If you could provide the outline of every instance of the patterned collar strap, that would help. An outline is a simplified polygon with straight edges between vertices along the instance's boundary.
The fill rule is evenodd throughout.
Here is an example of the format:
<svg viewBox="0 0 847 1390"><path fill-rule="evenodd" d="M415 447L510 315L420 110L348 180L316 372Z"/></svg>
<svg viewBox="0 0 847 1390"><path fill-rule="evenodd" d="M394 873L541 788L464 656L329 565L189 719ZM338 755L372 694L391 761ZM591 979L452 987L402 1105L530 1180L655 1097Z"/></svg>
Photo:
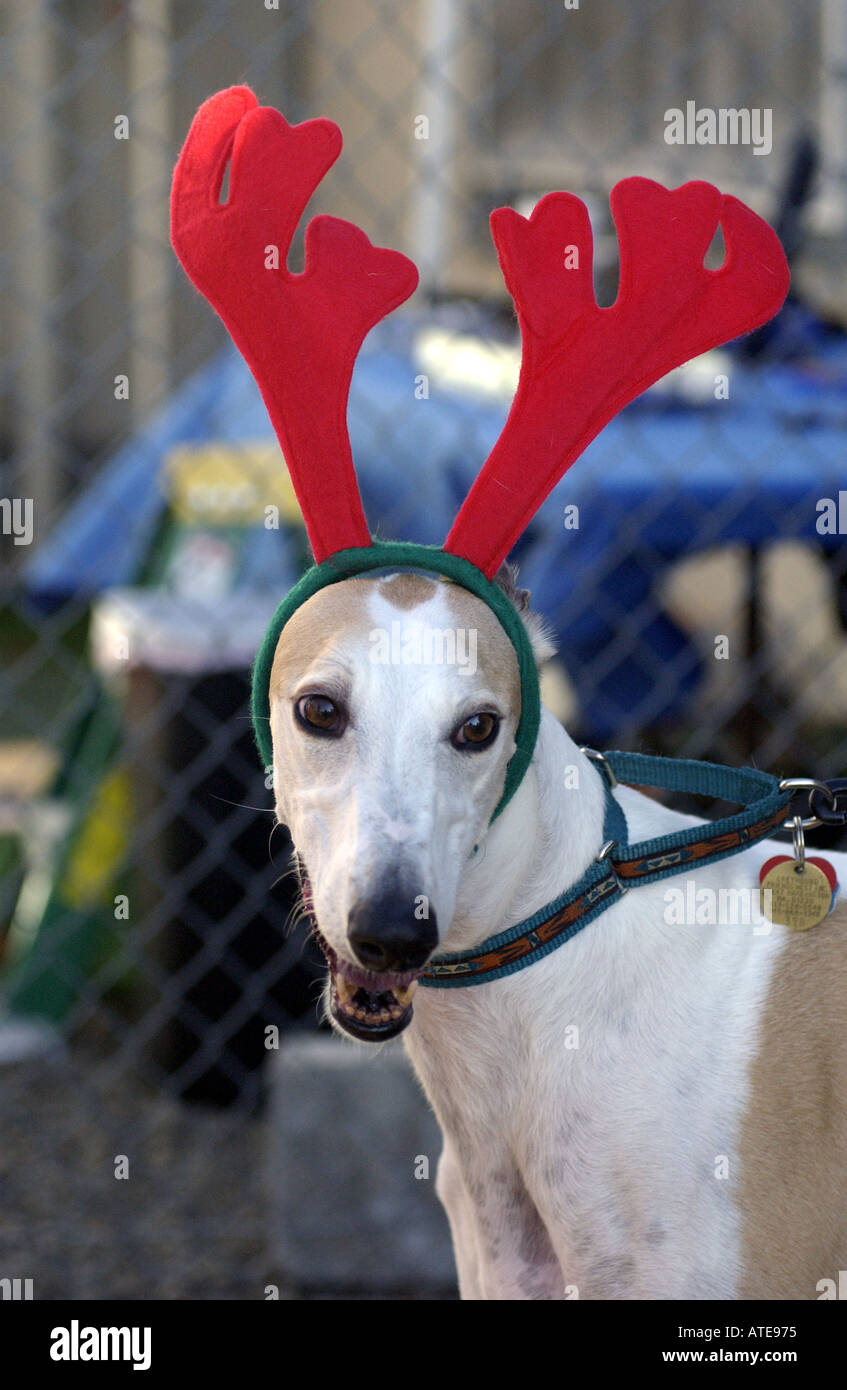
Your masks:
<svg viewBox="0 0 847 1390"><path fill-rule="evenodd" d="M607 799L603 848L579 881L531 917L488 939L472 950L434 957L419 979L422 987L455 988L485 983L522 970L568 941L632 888L683 872L695 864L709 864L730 856L773 834L783 823L793 792L772 775L753 769L737 770L699 761L669 759L616 751L593 756L606 775ZM708 796L742 805L746 809L716 822L629 845L624 814L610 791L616 781Z"/></svg>

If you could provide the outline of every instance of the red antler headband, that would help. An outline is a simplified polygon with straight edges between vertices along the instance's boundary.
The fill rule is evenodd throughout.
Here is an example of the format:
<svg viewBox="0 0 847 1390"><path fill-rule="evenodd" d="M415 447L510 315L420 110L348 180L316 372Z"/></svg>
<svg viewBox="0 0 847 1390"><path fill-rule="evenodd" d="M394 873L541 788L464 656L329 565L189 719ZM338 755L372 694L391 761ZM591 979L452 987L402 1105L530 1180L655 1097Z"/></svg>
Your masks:
<svg viewBox="0 0 847 1390"><path fill-rule="evenodd" d="M253 718L263 763L272 763L268 681L279 634L293 611L320 587L369 570L407 567L444 574L480 596L496 612L515 647L521 676L522 706L514 753L495 817L510 799L532 758L539 718L538 683L528 637L517 613L491 578L556 483L608 421L647 387L684 361L762 325L778 311L788 290L788 268L779 240L766 223L738 200L699 180L670 191L648 179L631 177L615 185L610 200L619 240L619 293L612 307L599 308L593 295L592 231L584 204L569 192L546 195L527 220L508 207L491 214L492 232L505 280L519 314L523 354L518 388L504 429L457 515L443 548L372 541L359 497L346 425L347 398L356 355L368 330L411 295L418 281L414 264L395 251L373 247L363 232L347 221L321 214L306 226L304 271L293 275L285 265L291 239L309 198L342 149L340 130L323 118L291 127L279 112L259 105L249 88L235 86L208 99L196 114L175 170L171 199L172 244L188 276L220 315L257 381L286 460L316 562L278 608L253 668ZM702 262L720 222L727 252L721 269L709 271ZM229 162L229 198L218 199Z"/></svg>

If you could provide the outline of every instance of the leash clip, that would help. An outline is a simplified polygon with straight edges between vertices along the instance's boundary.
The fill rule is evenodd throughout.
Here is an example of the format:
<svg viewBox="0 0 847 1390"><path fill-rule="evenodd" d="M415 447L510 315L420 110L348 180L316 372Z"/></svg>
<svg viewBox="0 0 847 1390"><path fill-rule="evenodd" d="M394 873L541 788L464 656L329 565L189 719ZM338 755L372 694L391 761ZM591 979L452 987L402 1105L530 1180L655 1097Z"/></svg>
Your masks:
<svg viewBox="0 0 847 1390"><path fill-rule="evenodd" d="M826 816L820 817L815 811L821 808L815 805L815 800L823 796L829 801L829 815L831 816L837 805L836 794L828 784L811 778L784 778L779 783L780 792L789 790L793 793L809 791L809 816L801 820L801 826L803 830L814 828L825 822L840 824L847 823L847 814L839 815L839 819L834 822ZM792 817L783 822L782 829L795 831L795 823L799 817Z"/></svg>
<svg viewBox="0 0 847 1390"><path fill-rule="evenodd" d="M816 788L810 792L809 803L810 812L818 818L819 823L831 826L842 826L847 824L847 778L830 779L823 784L826 789L826 796L830 804L824 806L824 793Z"/></svg>

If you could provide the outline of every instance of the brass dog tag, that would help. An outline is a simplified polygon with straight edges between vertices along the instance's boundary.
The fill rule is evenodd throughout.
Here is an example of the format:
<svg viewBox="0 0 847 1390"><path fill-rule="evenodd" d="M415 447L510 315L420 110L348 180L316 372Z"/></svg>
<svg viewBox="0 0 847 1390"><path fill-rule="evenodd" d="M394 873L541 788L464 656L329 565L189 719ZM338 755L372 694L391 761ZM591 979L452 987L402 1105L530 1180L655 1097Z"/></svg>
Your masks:
<svg viewBox="0 0 847 1390"><path fill-rule="evenodd" d="M760 907L762 914L774 923L784 925L793 931L805 931L821 922L827 915L831 906L833 890L829 878L816 864L807 861L799 872L795 860L786 858L769 869L762 878L760 889ZM770 892L770 912L766 910L765 890Z"/></svg>

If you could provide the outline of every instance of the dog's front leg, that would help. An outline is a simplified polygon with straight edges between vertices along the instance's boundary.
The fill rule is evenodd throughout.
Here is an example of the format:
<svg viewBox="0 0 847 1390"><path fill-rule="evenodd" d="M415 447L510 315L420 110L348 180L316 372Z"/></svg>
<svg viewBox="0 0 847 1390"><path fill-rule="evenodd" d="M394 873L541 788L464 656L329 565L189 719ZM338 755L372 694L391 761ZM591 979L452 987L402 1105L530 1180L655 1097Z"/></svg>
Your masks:
<svg viewBox="0 0 847 1390"><path fill-rule="evenodd" d="M566 1298L564 1278L544 1226L517 1173L511 1166L493 1165L484 1173L466 1164L464 1171L450 1141L446 1139L438 1167L436 1190L449 1218L462 1300L556 1300Z"/></svg>
<svg viewBox="0 0 847 1390"><path fill-rule="evenodd" d="M437 1171L436 1192L446 1212L450 1226L457 1271L460 1295L463 1300L478 1300L484 1297L481 1291L476 1225L470 1197L465 1187L460 1168L449 1142L445 1140Z"/></svg>

